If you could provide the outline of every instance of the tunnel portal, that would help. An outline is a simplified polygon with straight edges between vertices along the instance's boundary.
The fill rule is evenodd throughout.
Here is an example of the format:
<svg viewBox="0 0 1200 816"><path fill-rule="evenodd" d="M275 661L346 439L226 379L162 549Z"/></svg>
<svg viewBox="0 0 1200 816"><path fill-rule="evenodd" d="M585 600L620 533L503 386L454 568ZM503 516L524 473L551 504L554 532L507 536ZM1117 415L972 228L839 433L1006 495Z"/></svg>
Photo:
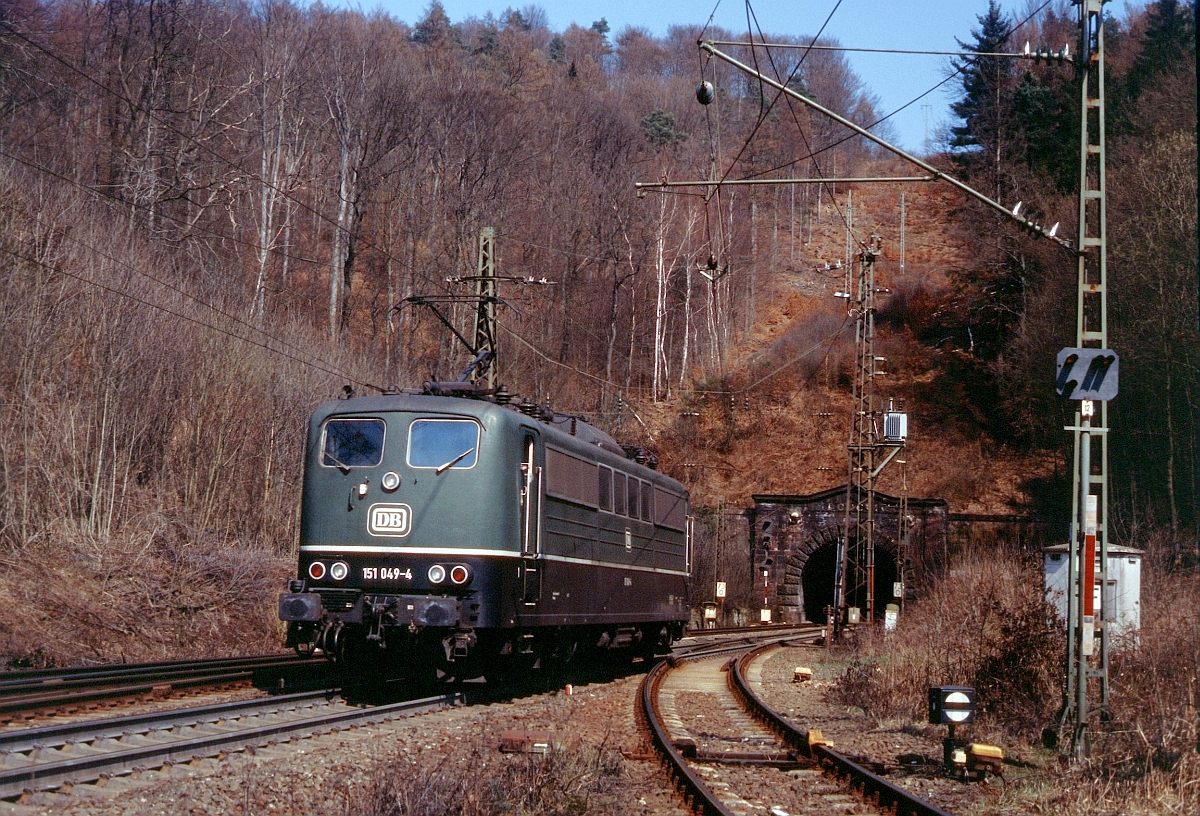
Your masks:
<svg viewBox="0 0 1200 816"><path fill-rule="evenodd" d="M833 604L836 575L838 540L821 542L806 555L795 553L791 557L785 582L779 593L782 619L821 622L826 620L825 608ZM875 547L874 572L874 593L876 618L882 618L887 604L893 602L893 590L897 577L896 554L882 545ZM865 613L866 599L864 593L862 597L850 596L848 606L859 606Z"/></svg>
<svg viewBox="0 0 1200 816"><path fill-rule="evenodd" d="M824 622L825 608L833 603L838 544L844 531L846 490L844 486L805 496L754 495L755 507L749 512L753 551L752 562L759 585L766 590L765 604L772 609L772 619L783 622ZM874 601L876 616L883 617L887 604L895 602L894 584L903 580L907 595L911 597L910 574L902 576L897 564L898 498L875 492ZM924 549L926 540L944 538L947 504L941 499L910 499L908 505L912 531L905 563ZM864 592L850 596L848 606L858 606L865 614L866 600Z"/></svg>

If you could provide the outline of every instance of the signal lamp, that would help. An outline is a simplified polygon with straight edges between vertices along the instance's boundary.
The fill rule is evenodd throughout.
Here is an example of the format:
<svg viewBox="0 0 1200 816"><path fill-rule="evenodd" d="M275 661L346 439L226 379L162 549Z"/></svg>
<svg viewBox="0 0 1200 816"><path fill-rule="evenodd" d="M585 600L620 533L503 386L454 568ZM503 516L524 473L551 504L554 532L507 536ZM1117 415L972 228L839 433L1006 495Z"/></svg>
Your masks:
<svg viewBox="0 0 1200 816"><path fill-rule="evenodd" d="M929 688L929 721L934 724L962 724L974 722L976 692L972 687L952 686Z"/></svg>
<svg viewBox="0 0 1200 816"><path fill-rule="evenodd" d="M430 582L434 584L441 584L446 578L447 573L445 567L435 564L429 568L427 575Z"/></svg>
<svg viewBox="0 0 1200 816"><path fill-rule="evenodd" d="M341 581L345 579L349 572L349 567L347 563L342 561L337 561L332 564L329 570L330 576L334 581Z"/></svg>
<svg viewBox="0 0 1200 816"><path fill-rule="evenodd" d="M948 735L943 741L943 766L948 772L956 767L956 748L954 739L956 725L974 722L976 697L975 688L960 686L929 687L928 706L929 721L934 724L948 724ZM960 764L965 764L966 758L964 753Z"/></svg>
<svg viewBox="0 0 1200 816"><path fill-rule="evenodd" d="M1115 398L1118 392L1119 366L1118 356L1112 350L1092 348L1064 348L1057 355L1056 393L1067 399L1105 401Z"/></svg>
<svg viewBox="0 0 1200 816"><path fill-rule="evenodd" d="M456 585L462 585L466 583L470 580L470 573L468 569L465 565L455 565L450 570L449 576L451 581Z"/></svg>
<svg viewBox="0 0 1200 816"><path fill-rule="evenodd" d="M320 580L326 575L326 567L324 563L319 561L315 561L309 564L308 573L313 580Z"/></svg>

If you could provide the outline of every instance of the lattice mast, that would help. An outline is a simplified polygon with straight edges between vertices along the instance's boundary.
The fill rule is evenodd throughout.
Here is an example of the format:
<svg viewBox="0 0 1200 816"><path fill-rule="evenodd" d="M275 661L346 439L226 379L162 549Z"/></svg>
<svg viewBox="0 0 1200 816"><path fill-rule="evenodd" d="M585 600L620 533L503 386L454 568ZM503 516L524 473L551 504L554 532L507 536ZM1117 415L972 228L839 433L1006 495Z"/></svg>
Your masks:
<svg viewBox="0 0 1200 816"><path fill-rule="evenodd" d="M486 389L495 389L497 384L496 335L496 316L497 288L494 227L483 227L480 234L477 268L477 308L475 338L475 349L480 353L486 352L487 356L480 364Z"/></svg>
<svg viewBox="0 0 1200 816"><path fill-rule="evenodd" d="M906 459L899 459L898 463L900 467L901 491L900 500L896 563L896 573L899 592L894 592L894 597L898 604L900 612L904 612L904 603L907 592L906 584L907 576L907 563L912 525L912 519L909 515L909 497L907 475L907 463Z"/></svg>
<svg viewBox="0 0 1200 816"><path fill-rule="evenodd" d="M866 621L874 620L874 491L878 445L874 401L874 380L876 373L876 360L874 352L875 261L881 252L881 239L874 235L858 255L856 290L846 292L856 316L855 373L853 392L853 411L848 448L848 473L844 523L845 533L840 543L835 592L835 631L848 620L848 610L852 605L866 610Z"/></svg>
<svg viewBox="0 0 1200 816"><path fill-rule="evenodd" d="M1074 438L1074 468L1069 576L1067 677L1061 719L1072 726L1072 752L1078 759L1090 754L1089 715L1109 709L1108 665L1109 661L1108 614L1103 589L1107 587L1108 545L1108 432L1107 401L1082 401L1071 428ZM1076 347L1107 349L1107 278L1103 0L1076 0L1080 16L1080 48L1077 65L1080 76L1081 117ZM1093 585L1101 587L1098 605L1089 596ZM1086 570L1094 570L1094 582L1086 580ZM1099 695L1088 695L1093 687Z"/></svg>

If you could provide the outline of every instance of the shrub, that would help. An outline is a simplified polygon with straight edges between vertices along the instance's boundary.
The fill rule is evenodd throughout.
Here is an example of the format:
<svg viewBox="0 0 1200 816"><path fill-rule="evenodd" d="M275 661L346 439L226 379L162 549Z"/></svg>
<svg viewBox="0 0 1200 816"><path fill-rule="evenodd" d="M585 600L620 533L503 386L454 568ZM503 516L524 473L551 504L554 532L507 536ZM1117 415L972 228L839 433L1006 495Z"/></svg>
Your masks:
<svg viewBox="0 0 1200 816"><path fill-rule="evenodd" d="M623 756L611 746L557 748L544 755L502 755L479 739L453 755L424 759L399 758L357 802L353 811L364 816L473 816L545 814L552 816L587 816L628 811L628 787Z"/></svg>
<svg viewBox="0 0 1200 816"><path fill-rule="evenodd" d="M859 708L869 717L876 708L880 690L878 663L854 658L839 677L835 684L828 689L824 695L827 701L846 706Z"/></svg>
<svg viewBox="0 0 1200 816"><path fill-rule="evenodd" d="M964 555L926 597L910 605L894 634L868 633L830 694L830 700L860 707L873 719L905 718L923 721L927 686L953 683L974 686L978 697L978 722L959 737L973 738L970 732L1011 747L1036 745L1042 728L1053 724L1064 686L1065 628L1044 602L1038 558L997 551ZM1052 761L1017 785L1008 785L996 801L980 807L980 813L1049 812L1069 814L1132 813L1194 814L1200 811L1200 720L1196 711L1200 688L1200 572L1163 570L1160 564L1179 561L1156 557L1153 543L1144 563L1141 631L1113 643L1110 658L1110 711L1090 718L1091 756L1085 761L1062 767Z"/></svg>
<svg viewBox="0 0 1200 816"><path fill-rule="evenodd" d="M1060 702L1064 638L1043 595L1041 577L1033 560L1005 554L968 554L919 602L912 604L902 617L898 632L867 634L834 693L879 720L896 717L924 720L928 686L951 684L970 685L977 689L981 723L1028 737L1038 734Z"/></svg>

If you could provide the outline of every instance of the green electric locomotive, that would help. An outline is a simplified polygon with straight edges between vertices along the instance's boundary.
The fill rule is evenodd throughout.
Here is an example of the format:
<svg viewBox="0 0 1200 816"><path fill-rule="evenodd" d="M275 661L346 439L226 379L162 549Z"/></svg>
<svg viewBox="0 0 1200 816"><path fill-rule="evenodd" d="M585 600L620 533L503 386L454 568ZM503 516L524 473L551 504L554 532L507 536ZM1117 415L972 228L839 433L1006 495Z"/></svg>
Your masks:
<svg viewBox="0 0 1200 816"><path fill-rule="evenodd" d="M421 392L344 399L321 404L310 417L304 477L298 575L279 598L279 617L288 624L288 644L303 653L318 652L356 667L382 667L394 676L465 677L533 666L552 658L566 660L580 652L623 649L626 655L651 655L681 636L689 613L690 521L686 488L650 467L645 451L626 452L607 435L578 418L556 415L531 404L506 404L461 386L430 384Z"/></svg>

